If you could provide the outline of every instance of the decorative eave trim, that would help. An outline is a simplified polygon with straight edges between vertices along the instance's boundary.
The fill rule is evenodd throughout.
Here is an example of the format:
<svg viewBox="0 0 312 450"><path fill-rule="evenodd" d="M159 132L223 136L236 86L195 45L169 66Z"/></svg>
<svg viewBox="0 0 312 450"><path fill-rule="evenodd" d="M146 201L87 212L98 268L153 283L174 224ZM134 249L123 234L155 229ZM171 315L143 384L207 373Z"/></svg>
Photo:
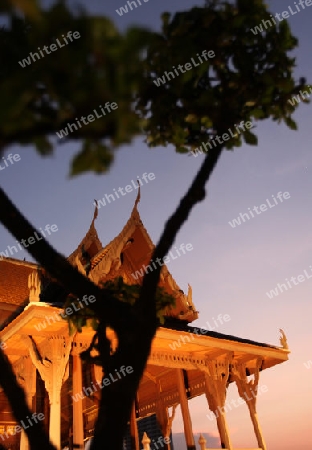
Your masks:
<svg viewBox="0 0 312 450"><path fill-rule="evenodd" d="M233 340L227 340L226 337L222 338L211 337L213 336L191 334L192 338L192 342L187 345L197 345L201 346L203 351L207 348L211 348L211 347L228 351L235 351L248 354L255 356L265 356L284 361L288 360L289 349L286 349L272 346L264 347L257 343L245 343ZM186 336L190 336L189 332L168 329L161 327L156 331L156 338L170 340L171 342L178 341L181 335ZM176 354L180 351L176 349L174 352ZM181 344L181 349L183 353L183 344Z"/></svg>
<svg viewBox="0 0 312 450"><path fill-rule="evenodd" d="M53 307L48 304L40 302L34 302L29 304L28 304L18 317L17 317L4 328L0 333L0 339L4 342L11 338L15 334L19 332L19 330L34 318L45 319L48 314L56 314L64 310L60 308ZM63 325L66 325L65 321Z"/></svg>

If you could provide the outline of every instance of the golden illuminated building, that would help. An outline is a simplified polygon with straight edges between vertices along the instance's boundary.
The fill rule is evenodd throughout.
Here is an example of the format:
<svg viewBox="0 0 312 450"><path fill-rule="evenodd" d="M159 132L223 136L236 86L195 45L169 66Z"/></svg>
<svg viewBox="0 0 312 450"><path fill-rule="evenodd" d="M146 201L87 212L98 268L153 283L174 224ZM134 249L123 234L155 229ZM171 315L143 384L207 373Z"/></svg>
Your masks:
<svg viewBox="0 0 312 450"><path fill-rule="evenodd" d="M82 332L69 337L68 323L57 315L63 312L64 293L52 283L46 285L36 264L7 258L0 261L0 316L1 326L0 337L20 383L26 391L28 403L36 413L44 415L44 423L52 441L59 450L65 446L83 449L85 438L92 436L100 392L94 388L91 396L88 389L101 383L103 375L100 367L82 363L78 354L88 347L94 333L91 328L84 328ZM187 450L194 450L195 446L188 400L204 394L207 399L207 414L211 410L215 415L222 445L229 450L234 450L227 425L225 409L227 388L230 383L236 382L239 394L246 402L254 429L259 449L267 450L257 417L256 400L260 372L287 360L289 352L284 335L281 341L282 346L278 347L209 331L203 335L188 325L199 317L193 303L191 286L186 294L180 288L164 264L161 274L160 285L176 298L176 306L165 311L166 321L157 331L144 375L141 381L131 419L131 433L136 450L143 448L138 436L136 422L140 419L155 413L164 438L170 435L175 408L181 406ZM138 283L133 275L143 267L147 268L154 246L141 220L137 207L138 197L129 219L119 235L103 248L95 227L97 210L87 233L75 250L68 258L69 262L96 284L121 276L128 285ZM0 443L7 448L26 450L28 445L24 432L13 434L16 423L11 414L5 395L0 392ZM145 435L144 448L148 448L148 439ZM201 448L205 449L205 441L201 440Z"/></svg>

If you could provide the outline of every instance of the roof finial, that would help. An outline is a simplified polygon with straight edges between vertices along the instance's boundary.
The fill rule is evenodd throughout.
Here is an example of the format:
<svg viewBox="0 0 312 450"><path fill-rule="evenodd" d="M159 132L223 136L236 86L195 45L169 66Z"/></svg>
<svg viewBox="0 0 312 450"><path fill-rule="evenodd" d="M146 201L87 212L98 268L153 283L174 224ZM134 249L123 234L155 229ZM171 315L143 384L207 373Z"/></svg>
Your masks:
<svg viewBox="0 0 312 450"><path fill-rule="evenodd" d="M38 271L33 271L33 272L29 274L28 278L29 298L29 302L39 302L40 300L41 286L41 282Z"/></svg>
<svg viewBox="0 0 312 450"><path fill-rule="evenodd" d="M93 221L93 223L98 216L98 203L96 199L94 201L95 208L94 212Z"/></svg>
<svg viewBox="0 0 312 450"><path fill-rule="evenodd" d="M140 202L140 196L141 198L140 191L140 185L141 187L139 180L137 180L138 186L138 192L136 200L134 206L136 208L138 203Z"/></svg>
<svg viewBox="0 0 312 450"><path fill-rule="evenodd" d="M281 334L280 339L280 343L283 349L289 349L286 336L284 331L282 330L284 329L279 329L279 330Z"/></svg>

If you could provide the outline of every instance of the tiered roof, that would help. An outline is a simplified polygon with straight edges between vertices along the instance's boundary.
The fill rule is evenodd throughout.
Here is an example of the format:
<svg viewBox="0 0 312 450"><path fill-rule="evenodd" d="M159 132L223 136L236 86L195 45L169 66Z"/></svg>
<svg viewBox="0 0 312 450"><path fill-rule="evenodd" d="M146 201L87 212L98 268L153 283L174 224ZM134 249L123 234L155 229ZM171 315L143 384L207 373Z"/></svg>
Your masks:
<svg viewBox="0 0 312 450"><path fill-rule="evenodd" d="M120 233L109 243L104 248L99 238L94 224L98 214L98 208L95 209L94 216L88 231L72 254L68 257L68 261L96 284L121 276L127 284L141 284L143 277L137 279L132 275L143 267L147 267L155 247L141 220L137 207L140 197L140 190L129 219ZM6 258L0 262L0 329L4 329L12 319L17 318L29 302L29 275L40 268L37 264ZM199 317L192 301L192 292L190 286L186 296L175 281L165 265L163 265L159 284L170 294L176 298L176 306L166 310L165 314L167 318L165 325L166 329L179 330L193 334L193 328L186 325ZM60 307L67 294L61 286L51 280L40 293L40 300L46 303ZM217 340L230 341L264 347L277 349L277 347L266 344L210 331L204 335ZM11 305L10 311L15 310L15 314L4 312L3 304Z"/></svg>
<svg viewBox="0 0 312 450"><path fill-rule="evenodd" d="M98 214L96 207L92 222L88 231L76 249L68 258L71 264L75 265L79 270L90 278L94 283L98 284L121 276L127 284L141 284L145 273L144 269L149 270L148 265L155 247L148 233L143 224L138 211L137 206L140 199L140 190L139 192L132 211L130 217L121 232L109 243L104 247L102 246L95 228L94 222ZM183 292L170 273L166 265L163 265L159 284L165 289L167 293L173 295L176 299L176 307L167 310L166 315L183 321L190 322L199 318L192 301L192 291L190 285L187 294Z"/></svg>

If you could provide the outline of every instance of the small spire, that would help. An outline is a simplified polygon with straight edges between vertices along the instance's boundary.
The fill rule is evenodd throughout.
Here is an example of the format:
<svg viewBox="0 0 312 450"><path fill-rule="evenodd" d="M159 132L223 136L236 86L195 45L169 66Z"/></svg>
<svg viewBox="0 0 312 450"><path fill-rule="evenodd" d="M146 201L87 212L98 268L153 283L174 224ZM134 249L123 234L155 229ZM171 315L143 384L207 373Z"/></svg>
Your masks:
<svg viewBox="0 0 312 450"><path fill-rule="evenodd" d="M134 206L136 209L138 202L139 204L141 196L140 193L140 184L139 180L137 180L138 186L138 192L136 200Z"/></svg>
<svg viewBox="0 0 312 450"><path fill-rule="evenodd" d="M199 441L198 442L200 446L200 448L201 450L205 450L206 448L206 440L202 435L201 433L199 439Z"/></svg>
<svg viewBox="0 0 312 450"><path fill-rule="evenodd" d="M94 201L95 208L94 212L93 221L91 222L94 222L98 216L98 203L96 199Z"/></svg>
<svg viewBox="0 0 312 450"><path fill-rule="evenodd" d="M143 448L145 450L150 450L150 445L149 445L151 441L148 436L146 432L144 432L142 440Z"/></svg>

